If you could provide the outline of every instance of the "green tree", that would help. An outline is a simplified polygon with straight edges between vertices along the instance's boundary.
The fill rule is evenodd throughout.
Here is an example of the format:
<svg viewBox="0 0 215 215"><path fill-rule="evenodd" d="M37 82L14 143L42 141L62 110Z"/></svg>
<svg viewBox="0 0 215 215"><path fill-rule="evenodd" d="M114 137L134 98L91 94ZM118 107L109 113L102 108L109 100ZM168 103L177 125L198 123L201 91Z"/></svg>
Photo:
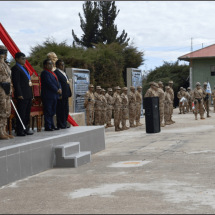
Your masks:
<svg viewBox="0 0 215 215"><path fill-rule="evenodd" d="M89 47L93 47L92 43L93 43L97 44L99 40L99 15L100 13L97 2L87 1L83 4L83 9L85 20L82 17L80 13L79 14L81 24L80 26L83 32L83 34L81 37L81 39L78 38L74 32L74 30L72 30L72 35L74 40L73 45L74 47L77 43L77 45L82 46L89 48Z"/></svg>
<svg viewBox="0 0 215 215"><path fill-rule="evenodd" d="M120 44L128 44L128 42L130 39L131 38L126 39L127 37L127 32L126 34L124 29L121 34L117 37L118 32L117 27L118 26L114 24L116 18L119 13L120 10L117 11L117 9L115 5L115 1L101 1L99 2L100 14L100 24L101 28L100 33L100 40L101 42L109 44L113 42L116 42Z"/></svg>

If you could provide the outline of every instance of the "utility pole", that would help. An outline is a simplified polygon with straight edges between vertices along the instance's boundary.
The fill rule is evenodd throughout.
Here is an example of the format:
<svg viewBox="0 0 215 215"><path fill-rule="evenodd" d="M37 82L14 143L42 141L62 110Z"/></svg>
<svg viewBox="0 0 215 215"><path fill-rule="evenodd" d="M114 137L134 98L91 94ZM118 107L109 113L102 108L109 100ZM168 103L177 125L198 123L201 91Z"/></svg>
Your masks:
<svg viewBox="0 0 215 215"><path fill-rule="evenodd" d="M192 81L192 77L193 68L193 64L192 60L193 62L192 58L193 52L192 54L193 50L192 37L191 40L191 47L190 60L190 83L191 91L193 87L192 84L193 86Z"/></svg>
<svg viewBox="0 0 215 215"><path fill-rule="evenodd" d="M202 44L202 49L203 47L203 42Z"/></svg>

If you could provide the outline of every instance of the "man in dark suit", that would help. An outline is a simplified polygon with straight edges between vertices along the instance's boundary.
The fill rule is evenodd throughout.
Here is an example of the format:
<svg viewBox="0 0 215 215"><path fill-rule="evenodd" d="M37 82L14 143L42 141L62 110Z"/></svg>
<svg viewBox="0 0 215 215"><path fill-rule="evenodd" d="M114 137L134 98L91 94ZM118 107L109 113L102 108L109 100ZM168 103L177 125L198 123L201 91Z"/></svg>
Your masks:
<svg viewBox="0 0 215 215"><path fill-rule="evenodd" d="M72 96L69 79L65 72L64 71L65 66L63 61L62 60L58 60L56 63L56 67L58 68L54 71L57 76L62 88L62 95L57 101L57 108L56 112L57 120L57 127L62 129L66 129L67 127L67 120L69 112L69 107L68 98Z"/></svg>
<svg viewBox="0 0 215 215"><path fill-rule="evenodd" d="M53 116L54 116L56 112L57 102L57 98L58 100L60 94L60 97L62 92L61 88L61 85L55 73L53 71L52 73L53 66L53 62L49 59L47 59L43 61L44 70L41 74L41 96L44 107L44 113L45 127L45 131L50 131L59 130L59 128L56 128L53 121Z"/></svg>
<svg viewBox="0 0 215 215"><path fill-rule="evenodd" d="M22 136L31 135L34 133L29 131L29 125L28 125L30 118L30 112L32 104L32 100L33 96L32 91L32 84L30 74L24 65L26 60L25 54L19 52L15 54L16 65L12 67L12 79L14 90L14 95L17 101L17 110L23 123L26 128L26 130L24 130L22 125L18 117L16 117L17 132L17 136Z"/></svg>

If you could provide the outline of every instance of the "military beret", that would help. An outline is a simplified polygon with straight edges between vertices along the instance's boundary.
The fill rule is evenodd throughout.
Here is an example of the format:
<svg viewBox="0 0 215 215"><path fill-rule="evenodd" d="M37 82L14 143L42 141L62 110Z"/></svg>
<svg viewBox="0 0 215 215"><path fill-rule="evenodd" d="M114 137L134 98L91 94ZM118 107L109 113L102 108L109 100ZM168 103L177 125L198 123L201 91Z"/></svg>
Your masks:
<svg viewBox="0 0 215 215"><path fill-rule="evenodd" d="M163 85L163 82L159 81L158 83L159 85Z"/></svg>
<svg viewBox="0 0 215 215"><path fill-rule="evenodd" d="M122 90L125 91L129 89L127 87L123 87Z"/></svg>
<svg viewBox="0 0 215 215"><path fill-rule="evenodd" d="M91 84L87 87L91 88L94 88L93 84Z"/></svg>
<svg viewBox="0 0 215 215"><path fill-rule="evenodd" d="M206 83L205 81L203 85L207 85L207 81Z"/></svg>
<svg viewBox="0 0 215 215"><path fill-rule="evenodd" d="M135 89L135 87L134 86L130 86L130 90Z"/></svg>
<svg viewBox="0 0 215 215"><path fill-rule="evenodd" d="M196 86L201 86L200 82L198 82L197 81Z"/></svg>
<svg viewBox="0 0 215 215"><path fill-rule="evenodd" d="M170 87L169 86L165 86L165 89L170 89Z"/></svg>
<svg viewBox="0 0 215 215"><path fill-rule="evenodd" d="M117 90L121 90L121 89L118 85L116 89Z"/></svg>
<svg viewBox="0 0 215 215"><path fill-rule="evenodd" d="M173 81L169 81L170 84L173 84Z"/></svg>
<svg viewBox="0 0 215 215"><path fill-rule="evenodd" d="M101 90L101 86L96 86L96 90L97 89Z"/></svg>
<svg viewBox="0 0 215 215"><path fill-rule="evenodd" d="M105 92L106 90L102 88L101 92L102 91Z"/></svg>
<svg viewBox="0 0 215 215"><path fill-rule="evenodd" d="M112 88L108 88L108 91L112 91Z"/></svg>
<svg viewBox="0 0 215 215"><path fill-rule="evenodd" d="M141 86L137 86L137 89L142 89L142 87Z"/></svg>

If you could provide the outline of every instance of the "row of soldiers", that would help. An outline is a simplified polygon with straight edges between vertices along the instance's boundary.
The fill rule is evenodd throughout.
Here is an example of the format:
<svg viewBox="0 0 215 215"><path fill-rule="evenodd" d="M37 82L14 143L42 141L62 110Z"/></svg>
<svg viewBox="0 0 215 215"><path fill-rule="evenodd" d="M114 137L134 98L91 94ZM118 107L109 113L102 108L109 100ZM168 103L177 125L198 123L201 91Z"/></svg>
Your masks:
<svg viewBox="0 0 215 215"><path fill-rule="evenodd" d="M134 127L141 126L140 119L141 114L142 94L141 96L142 87L140 86L137 87L137 91L135 93L135 87L131 86L129 95L128 93L127 95L128 89L127 87L122 88L122 94L119 86L115 87L115 91L114 94L112 88L108 88L107 93L105 89L103 89L99 86L96 86L96 92L94 92L94 86L89 84L89 90L85 95L85 99L84 106L86 109L87 125L103 125L106 123L106 128L114 126L111 124L112 114L113 109L114 111L114 121L115 131L126 130L130 128L126 126L126 120L129 115L129 121L130 127ZM119 126L121 121L122 127ZM136 120L136 125L135 123Z"/></svg>
<svg viewBox="0 0 215 215"><path fill-rule="evenodd" d="M209 93L206 92L208 82L204 82L203 87L203 89L198 81L196 84L196 88L192 91L190 87L187 88L187 93L183 87L180 87L180 91L178 92L179 104L179 110L180 110L179 114L183 113L181 112L185 113L185 106L187 111L187 112L191 111L195 114L195 118L197 121L198 117L197 119L198 112L200 115L200 119L205 119L204 116L205 111L207 113L207 117L211 117L209 114ZM214 101L215 99L215 85L211 95ZM192 109L192 105L193 101L195 107L193 111ZM183 97L187 100L184 102L181 101ZM215 111L215 102L213 102L214 104L214 113Z"/></svg>
<svg viewBox="0 0 215 215"><path fill-rule="evenodd" d="M168 86L165 86L165 93L163 90L164 87L163 82L159 81L158 83L152 82L148 83L150 84L150 88L147 91L144 97L159 97L159 102L160 120L160 126L163 127L166 125L170 125L176 122L172 120L173 110L174 93L173 88L173 81L169 81L169 82Z"/></svg>

